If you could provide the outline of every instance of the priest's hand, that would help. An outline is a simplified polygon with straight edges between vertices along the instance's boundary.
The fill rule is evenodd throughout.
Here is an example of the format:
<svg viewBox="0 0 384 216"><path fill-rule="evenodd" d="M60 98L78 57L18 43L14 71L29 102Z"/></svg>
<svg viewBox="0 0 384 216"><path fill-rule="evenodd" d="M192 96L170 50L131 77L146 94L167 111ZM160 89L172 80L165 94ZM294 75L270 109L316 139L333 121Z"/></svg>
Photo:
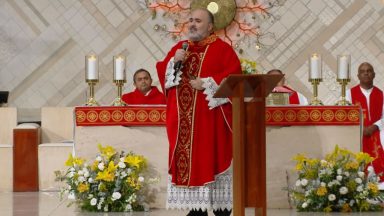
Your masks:
<svg viewBox="0 0 384 216"><path fill-rule="evenodd" d="M193 88L197 90L202 90L204 89L203 85L203 81L198 77L195 79L189 81L191 82L189 82L192 87Z"/></svg>
<svg viewBox="0 0 384 216"><path fill-rule="evenodd" d="M187 52L183 49L180 49L176 50L174 57L174 61L175 63L180 61L183 62L184 62L185 57L186 53Z"/></svg>
<svg viewBox="0 0 384 216"><path fill-rule="evenodd" d="M369 125L371 126L364 127L363 130L363 135L366 136L371 136L375 131L379 129L377 125Z"/></svg>

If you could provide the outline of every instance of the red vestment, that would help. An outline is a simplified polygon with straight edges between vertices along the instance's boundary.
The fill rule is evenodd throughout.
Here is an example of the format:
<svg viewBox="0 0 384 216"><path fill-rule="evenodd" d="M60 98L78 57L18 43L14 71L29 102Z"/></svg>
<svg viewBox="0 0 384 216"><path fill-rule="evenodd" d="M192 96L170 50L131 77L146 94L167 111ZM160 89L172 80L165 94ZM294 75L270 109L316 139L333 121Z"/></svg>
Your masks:
<svg viewBox="0 0 384 216"><path fill-rule="evenodd" d="M383 92L379 89L377 87L373 87L369 100L370 104L369 105L369 109L368 111L367 101L365 96L362 92L359 85L357 85L351 89L351 93L352 103L358 105L362 106L364 116L364 120L363 124L365 128L366 127L372 125L377 121L381 119L382 115L383 105ZM375 159L372 163L376 173L384 173L384 152L381 144L380 135L380 130L376 130L371 136L363 136L363 151L371 155ZM381 181L384 181L384 176L381 176Z"/></svg>
<svg viewBox="0 0 384 216"><path fill-rule="evenodd" d="M289 103L292 104L300 104L298 93L294 90L290 88L289 87L284 85L283 87L291 91L290 95L289 96Z"/></svg>
<svg viewBox="0 0 384 216"><path fill-rule="evenodd" d="M129 105L134 104L165 104L165 99L164 94L159 91L157 87L153 86L152 85L151 90L148 95L145 95L136 88L135 91L122 95L122 99L125 103Z"/></svg>
<svg viewBox="0 0 384 216"><path fill-rule="evenodd" d="M231 124L232 120L231 109L231 104L229 103L210 109L208 105L207 96L201 91L193 89L189 83L190 79L194 77L206 78L211 76L218 86L224 78L231 74L241 73L241 68L239 60L232 47L214 35L212 35L202 41L198 42L193 42L189 41L189 46L186 55L186 59L183 65L181 79L179 85L168 89L164 89L165 75L168 62L174 57L176 50L181 48L184 41L182 41L172 48L163 61L157 63L157 69L160 82L164 90L167 99L167 117L166 121L168 138L170 146L169 151L169 172L172 176L172 183L181 186L201 186L214 181L216 175L224 172L230 167L232 159L232 135Z"/></svg>

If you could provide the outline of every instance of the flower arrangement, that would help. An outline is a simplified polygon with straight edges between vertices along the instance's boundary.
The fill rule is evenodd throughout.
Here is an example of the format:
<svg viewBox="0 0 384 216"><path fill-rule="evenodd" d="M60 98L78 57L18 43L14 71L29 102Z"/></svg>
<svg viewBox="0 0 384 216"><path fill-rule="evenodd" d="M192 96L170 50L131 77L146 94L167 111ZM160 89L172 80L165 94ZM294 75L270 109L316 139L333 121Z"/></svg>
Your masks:
<svg viewBox="0 0 384 216"><path fill-rule="evenodd" d="M374 160L368 154L363 152L353 153L345 149L340 148L336 146L333 152L327 155L323 160L308 158L301 154L295 156L296 165L296 169L298 173L298 178L294 187L290 189L290 195L297 207L298 211L349 212L380 211L384 208L378 200L383 198L378 189L378 178L371 167L366 166Z"/></svg>
<svg viewBox="0 0 384 216"><path fill-rule="evenodd" d="M77 203L82 210L97 212L111 212L141 211L149 209L146 194L149 184L157 182L158 178L146 178L147 160L142 156L131 153L125 154L124 152L118 153L112 146L103 146L99 144L98 146L100 153L96 158L91 165L86 164L84 159L72 156L71 154L65 164L70 168L63 174L58 176L60 180L66 182L67 187L61 191L61 195L68 194L68 199L72 201L70 204Z"/></svg>
<svg viewBox="0 0 384 216"><path fill-rule="evenodd" d="M242 69L243 74L255 74L257 73L256 66L257 66L256 62L245 59L240 59L240 61Z"/></svg>

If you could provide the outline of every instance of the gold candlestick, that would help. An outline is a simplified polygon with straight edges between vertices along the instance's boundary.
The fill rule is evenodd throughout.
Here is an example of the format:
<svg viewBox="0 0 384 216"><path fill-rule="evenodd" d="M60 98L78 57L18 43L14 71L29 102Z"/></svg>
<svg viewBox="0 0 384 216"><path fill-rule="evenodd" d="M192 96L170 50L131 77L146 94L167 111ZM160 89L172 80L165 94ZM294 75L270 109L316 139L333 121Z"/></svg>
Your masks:
<svg viewBox="0 0 384 216"><path fill-rule="evenodd" d="M115 85L116 83L117 89L117 96L114 100L112 104L114 106L124 106L127 104L121 99L122 93L122 89L124 85L125 81L126 80L114 80Z"/></svg>
<svg viewBox="0 0 384 216"><path fill-rule="evenodd" d="M98 102L95 100L94 95L94 87L98 81L99 80L86 80L87 84L88 82L89 88L89 97L86 103L86 106L99 106Z"/></svg>
<svg viewBox="0 0 384 216"><path fill-rule="evenodd" d="M90 54L86 56L85 57L85 79L89 86L89 98L87 99L86 106L99 106L99 105L95 99L94 94L94 87L99 80L98 65L98 57L94 54Z"/></svg>
<svg viewBox="0 0 384 216"><path fill-rule="evenodd" d="M346 86L350 81L350 79L337 79L337 80L340 84L342 88L341 95L341 100L340 100L335 104L338 105L344 106L348 105L351 105L351 101L350 103L347 99L346 101Z"/></svg>
<svg viewBox="0 0 384 216"><path fill-rule="evenodd" d="M318 86L322 80L322 79L317 78L315 79L309 79L309 82L311 82L313 86L313 97L310 103L310 105L323 105L322 101L319 99L318 98Z"/></svg>

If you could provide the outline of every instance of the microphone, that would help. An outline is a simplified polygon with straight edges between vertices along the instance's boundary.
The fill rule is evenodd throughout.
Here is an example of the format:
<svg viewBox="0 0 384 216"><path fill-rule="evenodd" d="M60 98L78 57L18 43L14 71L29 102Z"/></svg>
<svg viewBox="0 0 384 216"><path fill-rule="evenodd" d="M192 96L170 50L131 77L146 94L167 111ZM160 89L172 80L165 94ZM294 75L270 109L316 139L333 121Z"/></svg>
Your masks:
<svg viewBox="0 0 384 216"><path fill-rule="evenodd" d="M177 62L176 62L174 66L175 74L174 73L175 77L178 71L179 72L182 67L182 60L181 60ZM182 49L186 51L188 48L188 44L187 42L183 42L182 47Z"/></svg>

